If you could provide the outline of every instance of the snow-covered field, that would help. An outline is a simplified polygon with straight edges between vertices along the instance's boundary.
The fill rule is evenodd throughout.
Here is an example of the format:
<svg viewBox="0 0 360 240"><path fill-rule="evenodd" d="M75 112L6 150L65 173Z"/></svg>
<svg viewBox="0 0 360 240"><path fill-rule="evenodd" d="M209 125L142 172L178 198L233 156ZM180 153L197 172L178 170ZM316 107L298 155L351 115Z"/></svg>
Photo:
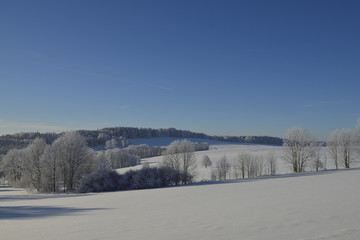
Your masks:
<svg viewBox="0 0 360 240"><path fill-rule="evenodd" d="M218 161L222 158L220 157L226 156L227 160L231 162L237 159L239 154L243 152L250 153L260 158L266 159L266 156L270 153L274 153L274 155L277 160L277 173L282 174L292 173L291 166L283 161L283 146L260 145L258 144L236 143L231 143L194 138L189 140L193 142L208 142L210 146L210 149L206 151L199 151L194 153L197 161L197 170L198 174L196 179L197 181L206 180L210 180L211 169L201 167L201 161L204 155L207 155L211 160L214 167ZM181 140L178 138L147 138L142 139L135 139L131 140L132 144L147 144L151 146L168 146L173 140ZM335 167L333 163L326 147L321 147L320 158L324 165L328 169L334 169ZM142 163L148 163L152 166L156 166L161 162L163 158L162 156L142 159ZM117 169L117 173L124 173L130 169L137 170L143 166L139 165L133 167Z"/></svg>
<svg viewBox="0 0 360 240"><path fill-rule="evenodd" d="M360 179L360 169L352 170L329 171L316 174L310 173L299 175L287 175L271 178L215 184L199 185L147 190L90 194L79 195L75 194L28 194L24 191L8 188L0 188L0 237L5 240L25 239L29 240L48 239L68 240L117 239L205 239L270 239L279 240L298 239L307 240L324 239L358 240L360 236L360 193L358 186Z"/></svg>
<svg viewBox="0 0 360 240"><path fill-rule="evenodd" d="M358 186L360 179L360 169L322 171L318 173L288 174L289 168L279 159L279 175L272 177L266 177L217 183L199 183L185 186L159 189L87 194L29 194L20 189L0 187L0 238L6 240L25 239L29 240L48 239L90 240L95 239L203 239L261 239L278 240L299 239L303 240L360 239L360 193ZM280 158L282 153L282 147L242 144L228 144L220 142L213 142L209 151L195 152L198 160L204 155L208 155L214 163L224 155L231 161L243 150L257 155L262 155L272 151ZM161 156L142 160L156 166L161 160ZM208 171L200 168L199 178L207 178ZM324 155L327 149L323 149Z"/></svg>

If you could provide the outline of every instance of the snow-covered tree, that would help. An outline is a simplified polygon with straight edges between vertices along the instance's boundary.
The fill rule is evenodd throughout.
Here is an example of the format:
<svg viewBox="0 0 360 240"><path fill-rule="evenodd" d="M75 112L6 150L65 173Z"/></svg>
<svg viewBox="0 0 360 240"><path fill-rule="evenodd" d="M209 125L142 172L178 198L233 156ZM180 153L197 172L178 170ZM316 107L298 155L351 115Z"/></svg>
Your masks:
<svg viewBox="0 0 360 240"><path fill-rule="evenodd" d="M293 172L301 172L305 171L306 166L308 165L311 159L313 151L313 138L307 130L299 127L294 127L287 130L285 135L284 144L284 160L291 164L291 169L292 167Z"/></svg>
<svg viewBox="0 0 360 240"><path fill-rule="evenodd" d="M217 177L220 181L224 181L228 178L231 168L231 164L227 159L225 155L223 156L222 156L220 160L216 163Z"/></svg>
<svg viewBox="0 0 360 240"><path fill-rule="evenodd" d="M245 164L245 168L247 173L247 177L250 178L256 177L257 175L258 166L258 162L256 158L251 154L250 153L250 158L247 158Z"/></svg>
<svg viewBox="0 0 360 240"><path fill-rule="evenodd" d="M186 184L192 180L196 174L196 161L194 153L194 147L193 143L185 139L180 141L178 140L171 143L167 148L164 154L162 164L160 165L168 167L172 169L177 173L178 177L176 184L183 183L181 184Z"/></svg>
<svg viewBox="0 0 360 240"><path fill-rule="evenodd" d="M266 160L267 170L267 174L274 175L276 175L277 169L277 159L276 159L274 151L270 151L272 152L268 152L266 156L265 155Z"/></svg>
<svg viewBox="0 0 360 240"><path fill-rule="evenodd" d="M358 119L357 126L355 127L354 138L354 145L358 160L360 157L360 119Z"/></svg>
<svg viewBox="0 0 360 240"><path fill-rule="evenodd" d="M29 144L25 151L25 156L22 162L23 168L23 176L22 178L26 186L37 191L42 191L42 175L43 169L42 158L46 148L46 143L44 139L36 138L33 142Z"/></svg>
<svg viewBox="0 0 360 240"><path fill-rule="evenodd" d="M350 168L351 163L353 162L353 158L354 142L354 134L352 130L350 129L342 129L339 133L339 152L340 160L344 168Z"/></svg>
<svg viewBox="0 0 360 240"><path fill-rule="evenodd" d="M61 179L60 158L59 149L54 144L49 146L47 146L42 157L42 187L43 191L48 192L55 192L59 190L60 188L59 184Z"/></svg>
<svg viewBox="0 0 360 240"><path fill-rule="evenodd" d="M245 178L247 162L251 160L252 156L252 155L246 152L243 152L239 154L233 165L234 172L233 170L234 177L237 179L241 177L240 176L244 179Z"/></svg>
<svg viewBox="0 0 360 240"><path fill-rule="evenodd" d="M105 149L109 149L116 148L118 145L118 140L117 142L116 138L112 138L111 140L107 140L105 143Z"/></svg>
<svg viewBox="0 0 360 240"><path fill-rule="evenodd" d="M24 157L24 150L15 149L11 149L13 150L8 151L6 155L4 155L0 166L1 170L4 174L5 181L10 185L14 187L20 187L21 185L22 175L23 173L22 160Z"/></svg>
<svg viewBox="0 0 360 240"><path fill-rule="evenodd" d="M321 146L320 144L316 144L315 146L314 144L312 160L311 164L311 168L316 171L319 171L320 168L323 168L323 162L321 160Z"/></svg>
<svg viewBox="0 0 360 240"><path fill-rule="evenodd" d="M71 190L75 189L78 185L81 178L85 176L91 172L93 167L94 154L93 150L88 147L86 142L84 138L77 132L67 132L57 139L54 143L59 152L59 157L61 168L62 174L62 178L64 182L64 190Z"/></svg>
<svg viewBox="0 0 360 240"><path fill-rule="evenodd" d="M340 139L339 138L339 130L337 129L330 134L327 140L327 146L329 150L330 155L332 158L334 162L336 169L338 169L339 165L338 161L339 155Z"/></svg>

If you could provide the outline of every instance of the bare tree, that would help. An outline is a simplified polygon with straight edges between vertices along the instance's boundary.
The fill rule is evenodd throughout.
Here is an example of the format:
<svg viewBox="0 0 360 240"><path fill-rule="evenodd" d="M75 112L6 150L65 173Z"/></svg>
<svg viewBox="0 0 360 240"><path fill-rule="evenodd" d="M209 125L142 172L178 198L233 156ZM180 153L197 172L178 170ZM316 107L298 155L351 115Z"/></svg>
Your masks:
<svg viewBox="0 0 360 240"><path fill-rule="evenodd" d="M354 134L352 130L350 129L342 129L339 133L339 152L341 160L342 163L345 168L350 168L350 166L353 160L353 154L354 138Z"/></svg>
<svg viewBox="0 0 360 240"><path fill-rule="evenodd" d="M264 170L264 164L263 159L254 156L253 154L245 152L243 152L239 154L237 159L236 159L233 167L234 171L234 177L239 179L240 173L243 179L246 175L249 178L255 177L261 175L263 175L262 174Z"/></svg>
<svg viewBox="0 0 360 240"><path fill-rule="evenodd" d="M214 167L211 168L210 177L211 181L216 181L217 179L217 169Z"/></svg>
<svg viewBox="0 0 360 240"><path fill-rule="evenodd" d="M248 178L252 178L257 176L258 162L256 158L251 154L250 153L250 157L246 159L245 166Z"/></svg>
<svg viewBox="0 0 360 240"><path fill-rule="evenodd" d="M244 152L243 152L239 154L237 159L235 160L233 168L234 170L234 176L237 180L240 176L240 174L243 179L245 178L247 162L252 158L252 155L248 153Z"/></svg>
<svg viewBox="0 0 360 240"><path fill-rule="evenodd" d="M323 168L323 164L321 160L321 144L316 144L318 145L314 145L313 152L312 162L311 165L312 169L316 171L316 172L319 171L320 168Z"/></svg>
<svg viewBox="0 0 360 240"><path fill-rule="evenodd" d="M196 174L196 161L194 151L194 147L193 143L185 139L186 140L178 141L178 140L171 143L167 148L165 152L163 157L162 166L170 167L172 169L178 174L177 179L174 184L180 184L178 183L186 184L194 178Z"/></svg>
<svg viewBox="0 0 360 240"><path fill-rule="evenodd" d="M358 119L357 126L355 127L354 138L354 145L358 160L360 157L360 119Z"/></svg>
<svg viewBox="0 0 360 240"><path fill-rule="evenodd" d="M334 162L336 169L340 168L339 167L338 161L339 153L340 142L339 141L339 131L340 130L336 129L329 135L327 142L327 146L330 152L330 154Z"/></svg>
<svg viewBox="0 0 360 240"><path fill-rule="evenodd" d="M284 160L289 163L290 163L292 168L293 172L303 172L310 161L312 156L313 138L307 130L299 127L295 127L288 129L285 135L284 144Z"/></svg>
<svg viewBox="0 0 360 240"><path fill-rule="evenodd" d="M268 152L265 158L266 158L267 172L267 174L272 175L276 175L277 167L277 159L276 159L274 151L269 151L271 152Z"/></svg>
<svg viewBox="0 0 360 240"><path fill-rule="evenodd" d="M205 168L213 166L212 165L212 163L210 159L207 155L204 155L202 158L201 162L201 166L205 167Z"/></svg>
<svg viewBox="0 0 360 240"><path fill-rule="evenodd" d="M227 162L226 156L222 156L220 160L216 163L217 174L219 181L226 180L231 168L231 164L228 160Z"/></svg>
<svg viewBox="0 0 360 240"><path fill-rule="evenodd" d="M265 166L264 161L264 157L262 156L256 156L255 159L256 165L256 169L255 176L260 176L264 175L264 170Z"/></svg>

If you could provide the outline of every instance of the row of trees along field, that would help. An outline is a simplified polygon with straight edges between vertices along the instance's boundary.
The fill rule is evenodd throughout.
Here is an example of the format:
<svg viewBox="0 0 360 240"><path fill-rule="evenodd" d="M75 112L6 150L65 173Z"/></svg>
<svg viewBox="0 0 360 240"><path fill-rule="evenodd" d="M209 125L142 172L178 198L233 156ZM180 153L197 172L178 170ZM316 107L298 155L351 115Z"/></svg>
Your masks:
<svg viewBox="0 0 360 240"><path fill-rule="evenodd" d="M277 171L277 167L278 161L273 151L269 151L268 153L261 156L256 155L256 157L253 153L245 152L240 152L236 158L229 161L225 155L216 161L216 164L213 164L211 159L205 154L200 161L201 167L210 169L210 177L211 181L225 181L229 179L237 179L252 178L265 175L276 175Z"/></svg>
<svg viewBox="0 0 360 240"><path fill-rule="evenodd" d="M209 143L195 143L185 140L180 142L176 141L168 147L151 147L145 144L137 145L132 145L121 148L110 146L106 150L96 151L88 147L85 138L78 132L69 132L62 135L51 144L47 144L44 139L37 138L30 142L26 148L20 149L12 149L0 159L0 176L10 185L16 187L22 187L39 192L53 192L61 190L68 191L90 189L99 189L98 184L102 185L104 183L93 183L94 180L99 180L98 174L103 175L113 176L112 182L120 180L114 180L114 174L113 169L128 167L140 164L140 159L143 158L162 155L176 154L175 148L183 154L186 152L189 161L193 161L194 151L209 150ZM185 184L193 180L193 172L191 172L191 162L187 165L181 164L181 168L174 168L164 165L154 170L141 171L138 175L134 174L130 175L127 173L125 178L121 180L122 184L120 189L124 189L137 188L143 188L146 186L138 181L144 177L137 178L136 184L132 182L135 176L142 176L143 173L151 173L157 175L151 181L158 183L150 186L157 186ZM157 176L161 179L160 184ZM109 178L99 178L104 180Z"/></svg>
<svg viewBox="0 0 360 240"><path fill-rule="evenodd" d="M193 181L197 173L196 168L195 150L208 150L210 145L202 143L193 143L187 140L175 141L166 148L152 147L146 145L130 146L116 149L115 144L110 143L106 150L96 152L88 146L85 137L79 132L69 132L63 134L49 145L44 139L36 138L25 149L12 149L0 159L0 172L8 184L15 187L23 187L40 192L46 192L64 190L100 191L106 189L137 189L149 186L154 187L185 184ZM271 151L264 157L255 156L251 153L241 152L236 160L228 161L224 155L213 167L209 157L205 156L202 160L201 165L206 168L211 167L211 180L226 180L230 178L250 178L265 175L275 175L277 170L277 160ZM283 154L282 158L290 165L293 172L303 172L309 167L317 171L324 166L320 158L320 150L321 144L317 143L308 131L299 127L289 128L285 135ZM329 153L336 167L350 168L354 160L360 153L360 128L358 127L354 130L336 130L330 134L327 143ZM160 155L164 155L160 167L138 171L132 171L123 177L118 176L112 169L131 166L139 164L141 158ZM121 182L121 188L112 185L116 182ZM102 181L107 181L110 185Z"/></svg>
<svg viewBox="0 0 360 240"><path fill-rule="evenodd" d="M330 156L329 161L332 161L336 169L342 168L350 168L355 161L359 162L360 154L360 124L355 130L349 129L335 130L329 136L326 143L322 142L317 142L313 136L305 129L297 127L289 128L285 135L283 152L280 158L295 173L303 172L308 170L313 171L318 171L326 168L326 156ZM214 166L211 160L206 154L201 161L201 166L205 168L211 167L211 180L216 181L221 181L229 179L251 178L264 175L276 175L278 166L278 160L271 151L261 156L248 152L241 152L236 159L229 160L224 156L217 160ZM326 144L325 152L321 151Z"/></svg>
<svg viewBox="0 0 360 240"><path fill-rule="evenodd" d="M46 143L44 139L38 138L34 139L25 149L12 149L3 157L0 166L5 178L8 184L14 187L22 187L40 192L57 191L61 188L65 191L68 190L75 190L78 186L82 178L93 171L95 163L95 155L93 150L87 146L85 139L78 132L68 132L55 140L51 145Z"/></svg>
<svg viewBox="0 0 360 240"><path fill-rule="evenodd" d="M313 136L305 129L297 127L293 127L286 132L284 142L284 160L291 165L293 172L304 172L306 168L310 166L317 171L325 165L320 159L320 148L322 144L315 141ZM352 164L360 155L360 127L359 123L355 130L350 129L334 130L329 136L326 144L328 148L328 152L337 170L341 166L345 168L350 168Z"/></svg>

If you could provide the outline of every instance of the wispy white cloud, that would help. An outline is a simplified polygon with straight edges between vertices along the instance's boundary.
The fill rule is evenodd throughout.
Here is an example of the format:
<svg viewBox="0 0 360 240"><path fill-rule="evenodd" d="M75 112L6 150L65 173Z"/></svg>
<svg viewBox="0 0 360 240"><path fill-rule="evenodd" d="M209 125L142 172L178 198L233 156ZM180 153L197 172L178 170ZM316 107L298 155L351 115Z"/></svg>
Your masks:
<svg viewBox="0 0 360 240"><path fill-rule="evenodd" d="M166 91L174 91L174 89L166 86L163 86L150 83L139 81L134 82L134 81L131 83L136 84L142 86L153 88Z"/></svg>
<svg viewBox="0 0 360 240"><path fill-rule="evenodd" d="M123 110L131 108L131 105L124 105L120 106L120 109Z"/></svg>
<svg viewBox="0 0 360 240"><path fill-rule="evenodd" d="M8 134L22 132L31 132L35 131L46 132L60 132L70 130L74 130L73 128L64 126L60 126L50 125L42 123L19 122L13 121L1 120L0 118L0 134Z"/></svg>
<svg viewBox="0 0 360 240"><path fill-rule="evenodd" d="M333 100L335 101L320 101L306 104L300 105L300 108L306 108L321 107L327 105L332 105L345 103L349 103L349 101L345 100L337 100L339 101Z"/></svg>
<svg viewBox="0 0 360 240"><path fill-rule="evenodd" d="M153 86L155 87L162 90L170 91L174 91L174 89L172 88L160 86Z"/></svg>

